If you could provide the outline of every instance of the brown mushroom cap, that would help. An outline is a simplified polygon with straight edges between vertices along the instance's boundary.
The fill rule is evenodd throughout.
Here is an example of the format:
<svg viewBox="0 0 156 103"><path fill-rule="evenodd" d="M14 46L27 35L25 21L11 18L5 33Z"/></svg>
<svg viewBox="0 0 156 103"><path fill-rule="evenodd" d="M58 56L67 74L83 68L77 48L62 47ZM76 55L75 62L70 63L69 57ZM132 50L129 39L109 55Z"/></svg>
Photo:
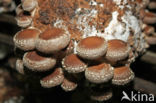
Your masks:
<svg viewBox="0 0 156 103"><path fill-rule="evenodd" d="M54 87L59 85L63 82L64 78L62 68L58 68L56 69L55 70L55 71L49 75L45 77L41 80L40 81L41 86L45 88L49 88Z"/></svg>
<svg viewBox="0 0 156 103"><path fill-rule="evenodd" d="M124 67L119 67L114 69L114 76L112 80L112 83L116 85L124 85L128 83L134 79L134 74L131 69L127 66L122 66Z"/></svg>
<svg viewBox="0 0 156 103"><path fill-rule="evenodd" d="M64 78L63 83L61 85L62 89L68 92L68 91L72 91L76 89L77 88L77 84L71 81L66 78Z"/></svg>
<svg viewBox="0 0 156 103"><path fill-rule="evenodd" d="M20 74L24 74L24 68L23 61L19 59L17 59L16 62L16 69Z"/></svg>
<svg viewBox="0 0 156 103"><path fill-rule="evenodd" d="M127 57L128 57L130 49L126 42L125 42L121 40L115 39L113 40L109 40L108 43L108 47L106 55L106 59L107 59L112 62L114 62L125 59Z"/></svg>
<svg viewBox="0 0 156 103"><path fill-rule="evenodd" d="M85 74L86 80L87 78L90 82L95 83L103 83L109 81L113 76L113 67L112 67L108 64L104 63L102 64L90 67L86 69Z"/></svg>
<svg viewBox="0 0 156 103"><path fill-rule="evenodd" d="M96 59L102 56L106 53L107 48L107 44L105 39L101 37L93 36L92 37L88 37L84 39L83 39L78 43L77 47L76 51L77 50L78 55L82 57L82 58L89 59Z"/></svg>
<svg viewBox="0 0 156 103"><path fill-rule="evenodd" d="M33 71L46 71L53 68L54 67L56 63L56 59L51 57L44 57L36 53L38 52L34 51L30 51L32 52L28 52L24 54L23 60L24 66L25 66Z"/></svg>
<svg viewBox="0 0 156 103"><path fill-rule="evenodd" d="M99 101L100 102L109 100L112 96L113 94L111 90L110 90L106 92L102 92L98 93L98 92L93 95L89 96L92 97L90 98L96 101Z"/></svg>
<svg viewBox="0 0 156 103"><path fill-rule="evenodd" d="M37 0L22 0L22 6L25 11L31 11L36 7L38 3Z"/></svg>
<svg viewBox="0 0 156 103"><path fill-rule="evenodd" d="M16 34L13 39L15 44L15 46L16 46L21 49L27 51L27 50L31 50L35 49L35 42L37 38L40 33L39 30L35 29L27 29L23 30L17 33Z"/></svg>
<svg viewBox="0 0 156 103"><path fill-rule="evenodd" d="M62 64L64 69L70 73L77 73L82 72L86 69L87 65L80 60L76 54L71 54L67 56L63 59Z"/></svg>
<svg viewBox="0 0 156 103"><path fill-rule="evenodd" d="M67 34L64 30L57 28L50 28L52 29L48 29L44 32L39 35L39 37L36 42L36 47L40 52L47 53L52 53L60 50L64 48L69 44L70 40L70 38L69 34Z"/></svg>

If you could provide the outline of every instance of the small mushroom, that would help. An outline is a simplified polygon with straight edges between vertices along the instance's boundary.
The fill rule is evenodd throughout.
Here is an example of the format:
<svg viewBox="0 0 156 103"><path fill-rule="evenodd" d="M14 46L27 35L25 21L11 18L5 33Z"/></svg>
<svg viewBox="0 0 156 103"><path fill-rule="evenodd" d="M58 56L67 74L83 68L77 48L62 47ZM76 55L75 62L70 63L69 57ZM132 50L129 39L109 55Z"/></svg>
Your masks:
<svg viewBox="0 0 156 103"><path fill-rule="evenodd" d="M152 12L147 11L143 12L146 13L144 15L143 22L147 24L155 24L156 22L156 14Z"/></svg>
<svg viewBox="0 0 156 103"><path fill-rule="evenodd" d="M40 81L41 86L45 88L49 88L54 87L59 85L63 82L64 78L62 68L58 68L56 69L55 70L55 71L49 75L45 77L41 80Z"/></svg>
<svg viewBox="0 0 156 103"><path fill-rule="evenodd" d="M21 49L25 51L30 50L36 49L35 48L35 43L37 38L40 33L40 31L36 29L25 29L21 31L16 33L16 34L13 39L15 44L15 46L16 46Z"/></svg>
<svg viewBox="0 0 156 103"><path fill-rule="evenodd" d="M2 2L4 6L5 5L9 5L14 1L12 0L1 0L0 3Z"/></svg>
<svg viewBox="0 0 156 103"><path fill-rule="evenodd" d="M23 61L19 59L17 59L16 62L16 69L20 74L24 74L24 68Z"/></svg>
<svg viewBox="0 0 156 103"><path fill-rule="evenodd" d="M64 30L57 28L50 28L52 29L47 29L47 30L40 34L36 42L36 47L40 52L47 53L52 53L60 50L64 48L68 45L70 41L70 37L69 34L67 34Z"/></svg>
<svg viewBox="0 0 156 103"><path fill-rule="evenodd" d="M70 73L76 73L83 72L87 67L88 66L84 63L82 63L84 62L80 60L76 54L71 54L67 56L63 59L62 64L64 69Z"/></svg>
<svg viewBox="0 0 156 103"><path fill-rule="evenodd" d="M152 36L149 36L145 37L145 38L148 44L153 45L155 45L156 43L156 37Z"/></svg>
<svg viewBox="0 0 156 103"><path fill-rule="evenodd" d="M135 0L138 1L138 2L141 7L142 8L146 8L150 1L151 0Z"/></svg>
<svg viewBox="0 0 156 103"><path fill-rule="evenodd" d="M132 70L127 66L121 66L123 67L118 67L114 69L114 76L112 80L112 83L116 85L124 85L128 83L134 79L134 74Z"/></svg>
<svg viewBox="0 0 156 103"><path fill-rule="evenodd" d="M76 51L77 49L77 54L81 57L87 59L96 59L102 56L106 53L107 47L107 43L105 39L101 37L93 36L92 37L88 37L84 39L83 39L78 43L77 47Z"/></svg>
<svg viewBox="0 0 156 103"><path fill-rule="evenodd" d="M103 83L109 81L113 76L113 67L110 66L110 64L102 63L102 64L94 66L92 66L86 69L85 74L86 80L87 78L90 82L95 83Z"/></svg>
<svg viewBox="0 0 156 103"><path fill-rule="evenodd" d="M61 85L62 89L66 91L67 92L75 90L77 88L77 84L71 81L66 78L64 78L63 83Z"/></svg>
<svg viewBox="0 0 156 103"><path fill-rule="evenodd" d="M121 40L115 39L111 40L109 40L108 43L108 47L106 55L106 59L112 62L114 62L122 60L126 58L127 57L128 57L130 49L130 48L127 43Z"/></svg>
<svg viewBox="0 0 156 103"><path fill-rule="evenodd" d="M9 12L11 12L15 10L16 6L15 1L13 0L0 0L0 13Z"/></svg>
<svg viewBox="0 0 156 103"><path fill-rule="evenodd" d="M111 90L103 92L99 92L93 93L95 94L90 96L92 100L99 101L100 102L109 100L112 96L113 94Z"/></svg>
<svg viewBox="0 0 156 103"><path fill-rule="evenodd" d="M152 1L150 1L149 6L148 4L149 9L156 9L156 1L154 0Z"/></svg>
<svg viewBox="0 0 156 103"><path fill-rule="evenodd" d="M30 16L18 16L16 17L17 25L23 28L25 28L31 25L32 21L32 17Z"/></svg>
<svg viewBox="0 0 156 103"><path fill-rule="evenodd" d="M32 52L28 52L24 54L23 60L24 66L25 66L33 71L38 71L43 72L41 71L46 71L53 68L54 67L56 63L56 59L52 57L44 57L40 55L35 51L30 51Z"/></svg>
<svg viewBox="0 0 156 103"><path fill-rule="evenodd" d="M22 0L22 6L25 11L31 11L36 7L38 3L37 0Z"/></svg>
<svg viewBox="0 0 156 103"><path fill-rule="evenodd" d="M18 5L16 9L16 13L17 17L15 18L17 22L17 25L23 28L25 28L31 25L32 21L31 12L30 14L26 14L22 8L21 4L19 5Z"/></svg>

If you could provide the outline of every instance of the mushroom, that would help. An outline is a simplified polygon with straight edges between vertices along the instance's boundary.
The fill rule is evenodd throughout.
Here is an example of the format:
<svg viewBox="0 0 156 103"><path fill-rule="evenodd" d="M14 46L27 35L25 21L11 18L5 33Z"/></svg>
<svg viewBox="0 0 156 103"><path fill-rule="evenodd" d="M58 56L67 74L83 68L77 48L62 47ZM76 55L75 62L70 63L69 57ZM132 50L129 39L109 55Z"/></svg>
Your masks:
<svg viewBox="0 0 156 103"><path fill-rule="evenodd" d="M25 28L31 25L32 21L32 17L30 16L18 16L16 17L17 25L24 28Z"/></svg>
<svg viewBox="0 0 156 103"><path fill-rule="evenodd" d="M36 46L37 50L41 51L39 52L48 53L52 53L60 50L64 48L68 45L70 41L70 37L68 33L66 33L63 29L55 28L50 28L52 29L47 29L47 30L40 34L36 42Z"/></svg>
<svg viewBox="0 0 156 103"><path fill-rule="evenodd" d="M155 45L156 43L156 37L152 36L149 36L145 37L145 38L148 43L148 44L153 45Z"/></svg>
<svg viewBox="0 0 156 103"><path fill-rule="evenodd" d="M7 12L13 12L11 11L15 10L16 6L15 1L13 0L0 0L0 13Z"/></svg>
<svg viewBox="0 0 156 103"><path fill-rule="evenodd" d="M38 3L37 0L22 0L22 6L25 11L31 11L36 7Z"/></svg>
<svg viewBox="0 0 156 103"><path fill-rule="evenodd" d="M17 47L25 51L30 50L36 49L35 48L35 43L37 38L40 33L40 31L36 29L25 29L21 31L16 33L16 34L13 39L16 47Z"/></svg>
<svg viewBox="0 0 156 103"><path fill-rule="evenodd" d="M112 96L113 94L111 90L107 91L101 92L93 92L95 93L90 96L90 97L92 100L99 101L100 102L109 100Z"/></svg>
<svg viewBox="0 0 156 103"><path fill-rule="evenodd" d="M23 61L19 59L17 59L16 62L16 69L20 74L24 74L24 68Z"/></svg>
<svg viewBox="0 0 156 103"><path fill-rule="evenodd" d="M149 9L156 9L156 1L155 0L151 0L153 1L150 1L149 6L148 4Z"/></svg>
<svg viewBox="0 0 156 103"><path fill-rule="evenodd" d="M54 71L54 72L40 80L40 82L41 86L45 88L49 88L54 87L59 85L63 82L64 78L62 68L56 68Z"/></svg>
<svg viewBox="0 0 156 103"><path fill-rule="evenodd" d="M12 0L1 0L0 3L2 2L4 6L5 5L9 5L14 1Z"/></svg>
<svg viewBox="0 0 156 103"><path fill-rule="evenodd" d="M96 59L102 56L106 53L107 47L107 43L105 39L101 37L93 36L92 37L88 37L84 39L81 40L78 44L76 50L77 50L77 54L81 57L87 59L92 59L90 60L95 59Z"/></svg>
<svg viewBox="0 0 156 103"><path fill-rule="evenodd" d="M24 55L23 60L24 66L25 66L31 70L34 71L41 71L39 72L46 71L51 69L55 66L56 62L56 59L52 57L44 57L40 55L35 51L30 51L32 52L26 52Z"/></svg>
<svg viewBox="0 0 156 103"><path fill-rule="evenodd" d="M143 22L147 24L155 24L156 22L156 14L152 12L146 11L145 10L144 15Z"/></svg>
<svg viewBox="0 0 156 103"><path fill-rule="evenodd" d="M62 89L66 91L67 92L75 90L77 87L77 83L73 82L66 78L64 78L63 83L61 85Z"/></svg>
<svg viewBox="0 0 156 103"><path fill-rule="evenodd" d="M120 67L116 67L114 70L114 76L112 80L112 84L119 85L124 85L128 83L134 79L134 75L133 71L128 67L130 66L124 66Z"/></svg>
<svg viewBox="0 0 156 103"><path fill-rule="evenodd" d="M146 8L150 1L151 0L136 0L139 4L141 7L142 8Z"/></svg>
<svg viewBox="0 0 156 103"><path fill-rule="evenodd" d="M76 73L83 72L87 67L87 66L84 62L80 60L76 54L71 54L67 56L63 59L62 64L64 69L70 73Z"/></svg>
<svg viewBox="0 0 156 103"><path fill-rule="evenodd" d="M109 40L108 43L108 47L106 55L106 59L112 62L114 62L122 60L126 58L127 57L128 57L130 49L130 48L127 43L121 40L115 39L111 40Z"/></svg>
<svg viewBox="0 0 156 103"><path fill-rule="evenodd" d="M110 64L102 63L102 64L94 66L88 67L85 72L85 75L86 79L93 83L101 83L108 82L113 76L113 67L110 66Z"/></svg>
<svg viewBox="0 0 156 103"><path fill-rule="evenodd" d="M22 8L22 5L21 4L17 6L16 11L17 17L15 18L17 22L17 25L23 28L25 28L31 25L33 18L32 20L31 13L30 14L26 13L25 12Z"/></svg>

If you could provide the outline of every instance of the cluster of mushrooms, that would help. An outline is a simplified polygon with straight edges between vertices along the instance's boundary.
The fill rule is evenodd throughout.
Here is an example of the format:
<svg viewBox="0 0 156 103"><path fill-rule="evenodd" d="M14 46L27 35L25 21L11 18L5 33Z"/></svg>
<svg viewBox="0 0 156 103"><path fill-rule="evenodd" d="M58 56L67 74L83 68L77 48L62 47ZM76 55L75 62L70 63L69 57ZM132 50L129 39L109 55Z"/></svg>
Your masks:
<svg viewBox="0 0 156 103"><path fill-rule="evenodd" d="M20 58L16 61L16 68L19 73L26 75L25 70L29 70L33 72L39 72L43 73L48 72L48 75L40 79L41 86L45 88L49 88L61 85L61 88L66 91L71 91L76 89L76 87L84 81L88 83L93 86L100 89L99 90L93 91L90 95L91 98L98 101L102 101L110 99L112 96L111 86L104 84L110 82L114 85L126 85L134 79L134 74L130 67L130 65L135 59L138 55L144 52L147 47L147 44L145 40L146 35L143 31L142 26L146 24L143 23L152 22L150 23L156 22L155 14L149 16L146 11L141 13L140 10L145 10L145 7L149 4L149 0L21 0L21 4L17 7L16 11L17 15L16 19L19 26L23 28L23 29L15 34L14 39L15 46L24 52ZM150 7L154 7L154 4L150 4ZM155 3L154 1L151 3Z"/></svg>
<svg viewBox="0 0 156 103"><path fill-rule="evenodd" d="M143 35L145 35L145 38L149 45L155 45L156 43L156 34L154 25L156 24L156 13L153 12L156 10L156 1L154 0L147 0L147 7L144 7L144 8L140 10L140 16L143 21L142 27Z"/></svg>

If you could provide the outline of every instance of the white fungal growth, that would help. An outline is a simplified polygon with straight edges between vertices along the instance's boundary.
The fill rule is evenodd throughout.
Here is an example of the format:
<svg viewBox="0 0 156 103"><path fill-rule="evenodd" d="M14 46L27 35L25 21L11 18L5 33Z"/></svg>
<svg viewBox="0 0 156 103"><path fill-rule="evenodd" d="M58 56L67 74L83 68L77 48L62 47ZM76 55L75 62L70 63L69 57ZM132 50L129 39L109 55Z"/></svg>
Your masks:
<svg viewBox="0 0 156 103"><path fill-rule="evenodd" d="M128 3L127 0L113 0L117 5L120 5L121 4L121 2L123 3L124 6L126 4ZM123 2L122 1L123 1Z"/></svg>
<svg viewBox="0 0 156 103"><path fill-rule="evenodd" d="M97 5L97 2L93 0L91 0L89 4L95 6Z"/></svg>
<svg viewBox="0 0 156 103"><path fill-rule="evenodd" d="M132 35L133 35L134 39L134 47L136 47L136 48L140 46L141 49L143 45L141 42L139 44L139 40L140 41L145 42L137 39L143 39L142 35L141 34L141 30L140 25L138 19L134 16L130 10L127 10L123 16L121 17L119 17L119 15L118 11L116 11L112 12L112 18L108 26L103 29L104 32L102 32L99 30L97 30L97 23L93 22L94 23L93 25L89 25L90 22L94 21L94 20L97 16L98 15L98 11L97 10L93 8L94 9L86 9L78 8L75 12L76 14L80 14L77 17L76 28L80 30L82 34L82 38L84 38L92 36L97 36L105 38L108 42L108 40L117 39L122 40L126 42L128 42L129 36ZM67 31L69 31L68 30L63 20L58 20L54 23L54 27L61 28ZM122 5L121 4L121 0L114 0L114 2L115 2L121 6L125 6L123 5L127 3L127 0L123 0ZM74 45L75 45L74 49L74 53L76 53L76 47L77 43L78 42L74 41ZM95 1L93 0L91 0L90 4L93 5L97 5ZM75 18L69 23L74 23ZM118 17L121 18L121 21L118 20ZM81 12L84 12L82 15Z"/></svg>
<svg viewBox="0 0 156 103"><path fill-rule="evenodd" d="M58 18L54 24L54 27L59 28L65 28L67 26L63 25L64 21L59 19Z"/></svg>
<svg viewBox="0 0 156 103"><path fill-rule="evenodd" d="M94 37L96 30L95 26L97 25L91 27L89 24L89 22L90 22L97 16L98 12L97 10L93 9L90 11L87 10L87 9L84 11L88 12L88 13L81 15L78 17L77 24L78 26L77 27L81 32L82 30L83 36L83 38L85 38L91 35L93 35ZM82 11L79 9L75 11L80 12Z"/></svg>
<svg viewBox="0 0 156 103"><path fill-rule="evenodd" d="M118 5L120 5L122 0L112 0Z"/></svg>
<svg viewBox="0 0 156 103"><path fill-rule="evenodd" d="M94 17L96 17L97 12L96 14L95 10L93 10L89 13L91 14L86 14L82 16L81 15L78 19L78 27L83 33L83 38L85 38L91 36L98 36L103 37L107 40L115 39L119 39L125 41L126 43L130 34L130 29L134 30L134 34L137 36L139 36L140 32L141 32L139 24L137 18L133 16L131 12L127 12L123 17L120 18L122 18L122 22L118 21L118 17L119 13L116 11L112 13L112 19L109 24L104 30L104 33L101 32L96 29L96 25L90 26L89 23L93 18Z"/></svg>
<svg viewBox="0 0 156 103"><path fill-rule="evenodd" d="M125 41L127 41L129 34L128 30L126 29L129 29L125 27L127 26L123 23L118 21L118 18L117 20L119 13L116 11L112 13L112 19L109 24L105 29L104 31L105 31L103 35L103 37L104 37L108 40L115 39L119 39Z"/></svg>
<svg viewBox="0 0 156 103"><path fill-rule="evenodd" d="M65 24L63 20L59 19L58 18L54 24L54 27L59 28L65 30L66 33L70 35L69 30L68 32L68 28Z"/></svg>
<svg viewBox="0 0 156 103"><path fill-rule="evenodd" d="M126 7L130 8L128 7L130 6L126 4L128 4L128 0L113 0L116 4L116 6L117 4L119 8L122 9Z"/></svg>

